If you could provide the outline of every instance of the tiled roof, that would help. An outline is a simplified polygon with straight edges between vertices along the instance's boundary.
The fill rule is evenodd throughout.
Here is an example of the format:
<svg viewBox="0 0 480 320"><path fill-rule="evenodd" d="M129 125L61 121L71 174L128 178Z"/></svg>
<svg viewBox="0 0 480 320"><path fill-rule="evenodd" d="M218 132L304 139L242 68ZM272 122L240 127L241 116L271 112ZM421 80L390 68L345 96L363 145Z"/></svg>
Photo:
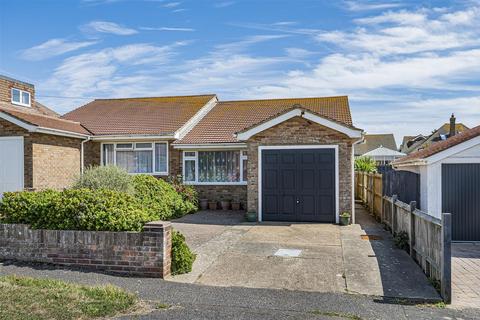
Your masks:
<svg viewBox="0 0 480 320"><path fill-rule="evenodd" d="M86 128L95 135L111 135L134 134L159 135L170 135L174 133L179 129L203 107L208 102L216 96L212 95L184 96L141 98L109 99L97 99L87 104L64 115L63 118L80 122Z"/></svg>
<svg viewBox="0 0 480 320"><path fill-rule="evenodd" d="M364 137L364 142L359 144L355 145L355 155L362 155L377 148L381 146L393 150L397 150L395 139L393 134L366 134Z"/></svg>
<svg viewBox="0 0 480 320"><path fill-rule="evenodd" d="M433 143L429 147L412 153L407 156L400 159L394 162L394 164L399 164L416 160L423 159L427 158L445 150L474 138L480 135L480 125L473 128L462 132L446 140Z"/></svg>
<svg viewBox="0 0 480 320"><path fill-rule="evenodd" d="M78 133L86 135L91 134L77 122L65 120L57 117L46 115L40 113L34 112L26 112L15 109L4 105L0 105L0 111L26 123L44 128L51 129L60 130L74 133Z"/></svg>
<svg viewBox="0 0 480 320"><path fill-rule="evenodd" d="M348 101L348 97L344 96L338 97L308 98L275 99L261 100L226 101L218 103L184 138L174 143L179 144L228 143L238 142L233 135L236 133L251 127L277 115L278 115L295 106L305 109L331 120L338 122L349 127L353 127Z"/></svg>

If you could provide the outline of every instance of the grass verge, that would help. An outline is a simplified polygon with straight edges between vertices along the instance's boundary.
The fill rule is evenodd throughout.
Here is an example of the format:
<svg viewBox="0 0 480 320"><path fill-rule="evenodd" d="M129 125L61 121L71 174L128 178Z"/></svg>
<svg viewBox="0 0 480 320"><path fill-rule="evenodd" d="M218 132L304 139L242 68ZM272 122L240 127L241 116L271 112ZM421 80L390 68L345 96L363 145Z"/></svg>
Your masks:
<svg viewBox="0 0 480 320"><path fill-rule="evenodd" d="M12 276L2 276L0 280L0 319L22 320L27 319L35 320L52 319L58 320L81 319L88 319L111 316L132 311L138 303L137 297L114 286L97 286L93 287L68 283L57 280Z"/></svg>

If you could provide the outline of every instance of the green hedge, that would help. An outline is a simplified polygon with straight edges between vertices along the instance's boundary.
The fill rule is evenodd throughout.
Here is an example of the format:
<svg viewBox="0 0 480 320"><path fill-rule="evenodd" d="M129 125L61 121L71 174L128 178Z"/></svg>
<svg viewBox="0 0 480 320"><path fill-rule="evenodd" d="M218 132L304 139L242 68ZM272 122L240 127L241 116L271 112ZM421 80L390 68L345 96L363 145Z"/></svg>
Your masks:
<svg viewBox="0 0 480 320"><path fill-rule="evenodd" d="M2 223L23 223L28 224L35 229L43 229L109 231L141 231L146 223L157 219L139 206L138 200L131 195L110 190L72 189L71 190L57 191L50 190L37 192L15 192L5 193L0 206L0 214Z"/></svg>
<svg viewBox="0 0 480 320"><path fill-rule="evenodd" d="M168 220L180 217L193 212L197 211L197 207L195 203L185 200L184 196L176 191L173 185L163 180L147 175L138 175L133 178L135 191L135 196L139 201L143 209L147 211L149 215L156 216L158 220Z"/></svg>
<svg viewBox="0 0 480 320"><path fill-rule="evenodd" d="M173 231L172 236L172 252L171 271L172 275L182 274L191 272L193 264L196 258L196 256L190 249L186 243L184 235L177 231Z"/></svg>

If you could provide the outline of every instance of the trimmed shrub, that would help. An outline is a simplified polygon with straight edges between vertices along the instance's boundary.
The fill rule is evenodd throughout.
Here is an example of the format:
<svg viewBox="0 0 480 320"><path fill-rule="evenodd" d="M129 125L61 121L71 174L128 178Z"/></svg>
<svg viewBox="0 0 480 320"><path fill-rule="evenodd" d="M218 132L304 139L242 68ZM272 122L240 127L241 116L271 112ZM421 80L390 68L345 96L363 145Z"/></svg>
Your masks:
<svg viewBox="0 0 480 320"><path fill-rule="evenodd" d="M82 230L99 231L142 231L144 224L156 219L142 209L138 202L134 197L127 194L109 190L73 189L64 191L16 192L5 193L0 206L0 213L1 221L5 223L22 223L29 224L33 229Z"/></svg>
<svg viewBox="0 0 480 320"><path fill-rule="evenodd" d="M198 209L198 194L196 190L193 186L184 184L181 175L179 175L175 177L169 177L169 182L182 197L185 201L189 202L195 206L195 211L199 210Z"/></svg>
<svg viewBox="0 0 480 320"><path fill-rule="evenodd" d="M155 216L157 220L168 220L180 217L196 211L196 206L192 203L183 199L182 195L179 194L171 184L163 180L147 175L138 175L133 178L135 190L135 196L144 210L151 216Z"/></svg>
<svg viewBox="0 0 480 320"><path fill-rule="evenodd" d="M89 189L105 189L132 194L134 193L134 188L132 178L127 171L116 166L111 165L107 166L93 166L86 169L82 175L77 178L73 185L74 189L88 188Z"/></svg>
<svg viewBox="0 0 480 320"><path fill-rule="evenodd" d="M370 157L366 156L362 156L355 159L354 165L355 171L357 171L369 173L376 173L377 171L377 165L375 161Z"/></svg>
<svg viewBox="0 0 480 320"><path fill-rule="evenodd" d="M196 258L196 254L192 252L186 243L184 235L179 232L174 230L172 233L172 252L171 271L172 275L182 274L191 272L193 264Z"/></svg>

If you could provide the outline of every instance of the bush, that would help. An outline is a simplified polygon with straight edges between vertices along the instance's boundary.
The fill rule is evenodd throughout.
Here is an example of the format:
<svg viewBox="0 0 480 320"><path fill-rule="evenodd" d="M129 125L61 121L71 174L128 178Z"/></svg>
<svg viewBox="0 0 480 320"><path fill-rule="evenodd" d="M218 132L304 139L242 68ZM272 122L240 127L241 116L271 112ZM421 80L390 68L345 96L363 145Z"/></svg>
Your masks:
<svg viewBox="0 0 480 320"><path fill-rule="evenodd" d="M369 157L359 157L355 159L354 165L355 171L357 171L369 173L376 173L377 171L377 166L375 160Z"/></svg>
<svg viewBox="0 0 480 320"><path fill-rule="evenodd" d="M172 275L182 274L191 272L193 264L196 258L196 256L190 249L186 243L184 235L177 231L173 231L172 236L172 254L171 271Z"/></svg>
<svg viewBox="0 0 480 320"><path fill-rule="evenodd" d="M135 190L135 196L139 201L143 209L151 216L155 216L157 220L168 220L186 215L187 214L195 212L197 208L193 203L184 200L184 199L175 189L172 185L165 181L148 175L138 175L133 178Z"/></svg>
<svg viewBox="0 0 480 320"><path fill-rule="evenodd" d="M196 190L193 186L184 184L182 178L182 176L178 175L180 176L173 177L169 177L169 182L182 197L184 201L188 201L196 207L195 211L198 210L198 194Z"/></svg>
<svg viewBox="0 0 480 320"><path fill-rule="evenodd" d="M134 193L134 188L132 178L132 176L127 173L127 171L116 166L96 166L87 168L82 175L78 177L74 183L73 188L76 189L86 188L91 189L105 189L132 194Z"/></svg>
<svg viewBox="0 0 480 320"><path fill-rule="evenodd" d="M29 224L33 229L85 230L98 231L141 231L146 223L156 219L141 207L136 199L128 194L104 189L97 190L85 189L71 189L73 190L55 191L50 190L37 192L15 192L5 193L3 200L0 204L0 216L3 223L22 223Z"/></svg>
<svg viewBox="0 0 480 320"><path fill-rule="evenodd" d="M394 243L397 248L404 250L409 251L409 238L408 233L404 231L400 231L400 232L394 234Z"/></svg>

